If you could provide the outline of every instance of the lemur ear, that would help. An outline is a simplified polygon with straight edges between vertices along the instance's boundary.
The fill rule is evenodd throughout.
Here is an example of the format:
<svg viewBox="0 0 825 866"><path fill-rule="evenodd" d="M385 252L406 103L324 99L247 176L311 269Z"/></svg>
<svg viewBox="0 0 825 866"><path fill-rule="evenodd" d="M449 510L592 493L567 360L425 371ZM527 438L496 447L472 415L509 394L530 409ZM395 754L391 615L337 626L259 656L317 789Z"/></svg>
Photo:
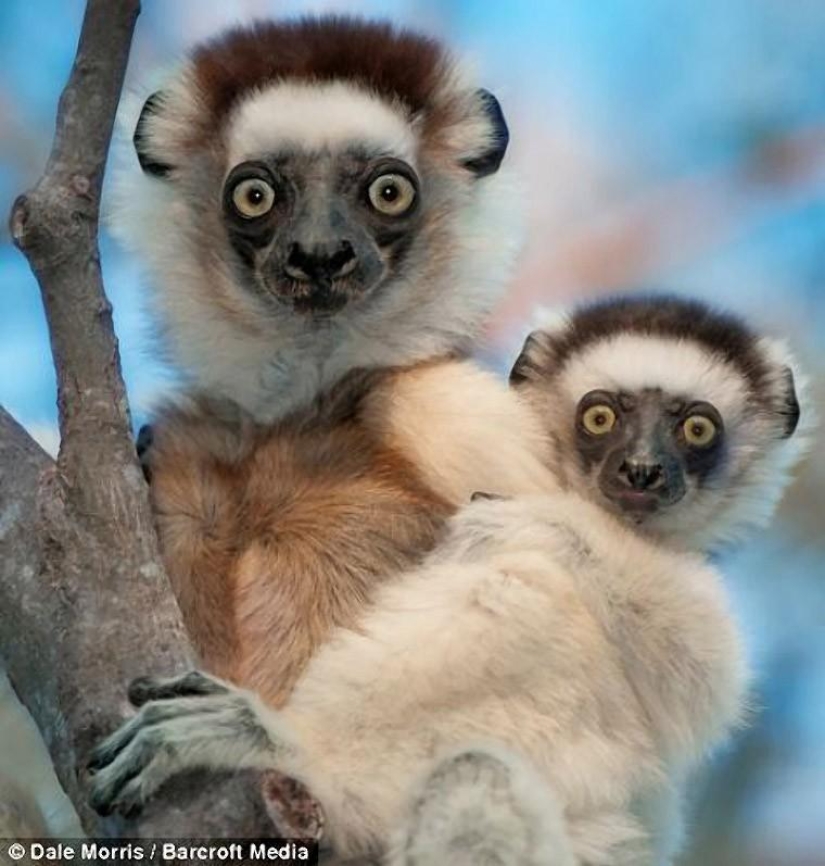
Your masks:
<svg viewBox="0 0 825 866"><path fill-rule="evenodd" d="M788 438L793 435L798 425L800 417L800 406L797 397L793 373L790 367L786 366L783 369L782 373L784 388L780 413L784 418L784 423L783 434L784 438Z"/></svg>
<svg viewBox="0 0 825 866"><path fill-rule="evenodd" d="M488 130L483 150L476 155L464 160L462 164L479 179L497 172L506 152L509 141L509 130L500 104L495 96L485 89L479 89L475 94L480 106L480 112L486 123Z"/></svg>
<svg viewBox="0 0 825 866"><path fill-rule="evenodd" d="M528 381L534 381L547 377L552 369L554 356L552 338L546 331L535 330L527 338L520 354L517 358L510 373L509 382L512 387L518 387Z"/></svg>
<svg viewBox="0 0 825 866"><path fill-rule="evenodd" d="M159 115L163 105L164 97L163 93L159 91L149 96L143 106L134 131L133 142L139 163L144 173L158 177L165 177L172 171L172 166L158 158L153 152L152 142L149 132L153 119Z"/></svg>

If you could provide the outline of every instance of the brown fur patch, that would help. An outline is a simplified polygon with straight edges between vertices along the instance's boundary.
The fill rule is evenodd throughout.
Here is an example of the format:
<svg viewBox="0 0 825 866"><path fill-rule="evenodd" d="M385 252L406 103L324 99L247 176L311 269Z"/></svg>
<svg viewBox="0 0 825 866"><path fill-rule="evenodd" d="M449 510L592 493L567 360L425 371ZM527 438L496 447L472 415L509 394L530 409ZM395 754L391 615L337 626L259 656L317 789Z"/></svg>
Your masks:
<svg viewBox="0 0 825 866"><path fill-rule="evenodd" d="M266 701L282 705L313 653L336 626L355 627L377 584L414 564L435 545L453 508L422 483L414 467L371 429L359 412L362 397L391 374L356 372L306 412L298 413L273 428L240 427L218 419L209 407L167 411L157 424L149 458L152 474L152 495L165 561L186 622L204 664L215 673L257 690Z"/></svg>
<svg viewBox="0 0 825 866"><path fill-rule="evenodd" d="M203 95L209 114L205 127L214 130L243 96L255 89L280 80L329 82L335 80L350 81L391 101L401 101L413 115L428 106L444 74L447 60L444 49L437 41L411 32L399 30L388 24L333 16L282 22L261 21L249 26L232 29L195 50L192 57L196 80Z"/></svg>

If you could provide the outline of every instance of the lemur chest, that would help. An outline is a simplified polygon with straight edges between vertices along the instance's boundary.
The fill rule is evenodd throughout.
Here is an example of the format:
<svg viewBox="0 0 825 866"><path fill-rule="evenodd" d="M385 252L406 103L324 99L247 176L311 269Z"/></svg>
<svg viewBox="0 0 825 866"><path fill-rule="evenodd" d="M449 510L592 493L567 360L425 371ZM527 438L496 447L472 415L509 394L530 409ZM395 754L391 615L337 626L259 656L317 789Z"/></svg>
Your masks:
<svg viewBox="0 0 825 866"><path fill-rule="evenodd" d="M212 452L162 448L152 458L152 492L164 556L188 626L204 663L217 673L256 689L274 704L283 701L315 650L336 626L355 627L377 584L414 564L437 543L453 508L425 485L409 462L352 421L330 425L279 427L247 444L240 458L227 459Z"/></svg>

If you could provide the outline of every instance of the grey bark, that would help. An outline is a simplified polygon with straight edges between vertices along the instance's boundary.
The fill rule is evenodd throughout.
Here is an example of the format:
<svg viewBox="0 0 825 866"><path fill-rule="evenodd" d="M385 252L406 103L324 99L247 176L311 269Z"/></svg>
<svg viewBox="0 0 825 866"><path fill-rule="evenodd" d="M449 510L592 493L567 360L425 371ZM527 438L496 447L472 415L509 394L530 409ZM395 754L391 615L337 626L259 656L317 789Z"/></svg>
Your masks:
<svg viewBox="0 0 825 866"><path fill-rule="evenodd" d="M103 288L97 243L100 192L113 123L139 7L139 0L88 0L75 63L59 104L54 144L45 172L35 188L15 201L10 223L13 240L27 257L41 289L57 376L61 447L55 463L0 406L0 651L14 688L40 728L60 778L89 835L170 836L263 836L272 832L261 805L256 782L245 775L217 783L191 777L178 781L137 820L101 819L87 806L84 762L92 746L130 714L124 688L133 677L148 673L169 674L193 667L193 654L159 556L147 491L137 463L110 306Z"/></svg>

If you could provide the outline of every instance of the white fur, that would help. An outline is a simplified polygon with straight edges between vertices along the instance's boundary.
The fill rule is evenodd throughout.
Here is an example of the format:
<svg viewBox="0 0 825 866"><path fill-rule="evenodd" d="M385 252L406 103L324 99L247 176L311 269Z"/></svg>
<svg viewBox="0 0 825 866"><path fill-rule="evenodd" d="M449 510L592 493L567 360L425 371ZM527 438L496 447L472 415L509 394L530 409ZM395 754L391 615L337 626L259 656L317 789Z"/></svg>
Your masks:
<svg viewBox="0 0 825 866"><path fill-rule="evenodd" d="M746 383L737 369L706 349L690 341L622 333L607 340L599 341L573 356L565 366L562 379L564 387L571 400L577 401L589 391L599 389L635 391L646 388L660 388L675 396L683 394L712 403L726 419L739 420L747 398Z"/></svg>
<svg viewBox="0 0 825 866"><path fill-rule="evenodd" d="M717 574L695 558L650 546L593 506L570 494L475 503L456 516L450 541L421 569L384 588L358 632L340 631L318 652L282 713L269 711L252 696L229 686L225 694L148 704L132 725L139 731L151 723L151 736L113 735L114 761L95 775L95 790L117 798L122 779L143 768L123 790L126 796L148 796L170 775L192 765L274 767L304 781L321 802L335 847L346 856L383 846L408 818L411 788L443 758L470 744L489 741L525 758L547 791L542 802L557 803L548 826L559 828L559 863L641 866L669 861L672 851L650 811L633 806L643 797L673 801L672 780L683 776L737 719L745 680L738 642ZM250 709L269 736L268 746L248 719ZM516 807L510 829L517 832L526 815ZM150 715L153 706L175 714L166 722ZM506 822L510 810L497 810L493 798L490 815Z"/></svg>
<svg viewBox="0 0 825 866"><path fill-rule="evenodd" d="M252 93L237 106L228 125L229 131L228 142L229 164L233 165L277 150L285 146L294 146L303 150L344 149L352 145L360 145L378 153L391 154L404 160L415 167L417 140L406 113L401 106L394 106L351 83L337 81L330 83L279 82Z"/></svg>
<svg viewBox="0 0 825 866"><path fill-rule="evenodd" d="M357 305L336 315L324 328L313 328L286 309L277 316L250 292L240 291L221 249L203 250L192 234L192 216L188 202L175 183L147 176L140 170L130 141L142 100L127 100L122 113L122 146L117 157L107 218L116 237L140 257L149 277L148 299L168 338L164 342L169 358L188 384L235 401L259 421L268 423L293 411L354 367L406 365L447 353L477 338L491 309L501 295L522 238L522 192L507 168L480 180L452 178L455 212L449 225L451 258L445 260L436 278L397 280L381 287L381 299L366 313ZM175 109L163 128L170 142L180 142L197 111L186 66L164 89ZM222 314L204 288L209 283L235 298L240 315L232 319ZM396 124L396 109L360 91L374 113L383 107L381 130ZM415 126L408 126L403 148L416 138ZM223 171L231 169L231 159L226 159Z"/></svg>
<svg viewBox="0 0 825 866"><path fill-rule="evenodd" d="M440 496L459 507L469 501L472 494L477 491L506 496L543 492L554 489L556 482L543 459L549 447L541 419L492 373L481 369L471 361L426 365L379 388L366 400L364 419L376 435L413 461L426 484Z"/></svg>

